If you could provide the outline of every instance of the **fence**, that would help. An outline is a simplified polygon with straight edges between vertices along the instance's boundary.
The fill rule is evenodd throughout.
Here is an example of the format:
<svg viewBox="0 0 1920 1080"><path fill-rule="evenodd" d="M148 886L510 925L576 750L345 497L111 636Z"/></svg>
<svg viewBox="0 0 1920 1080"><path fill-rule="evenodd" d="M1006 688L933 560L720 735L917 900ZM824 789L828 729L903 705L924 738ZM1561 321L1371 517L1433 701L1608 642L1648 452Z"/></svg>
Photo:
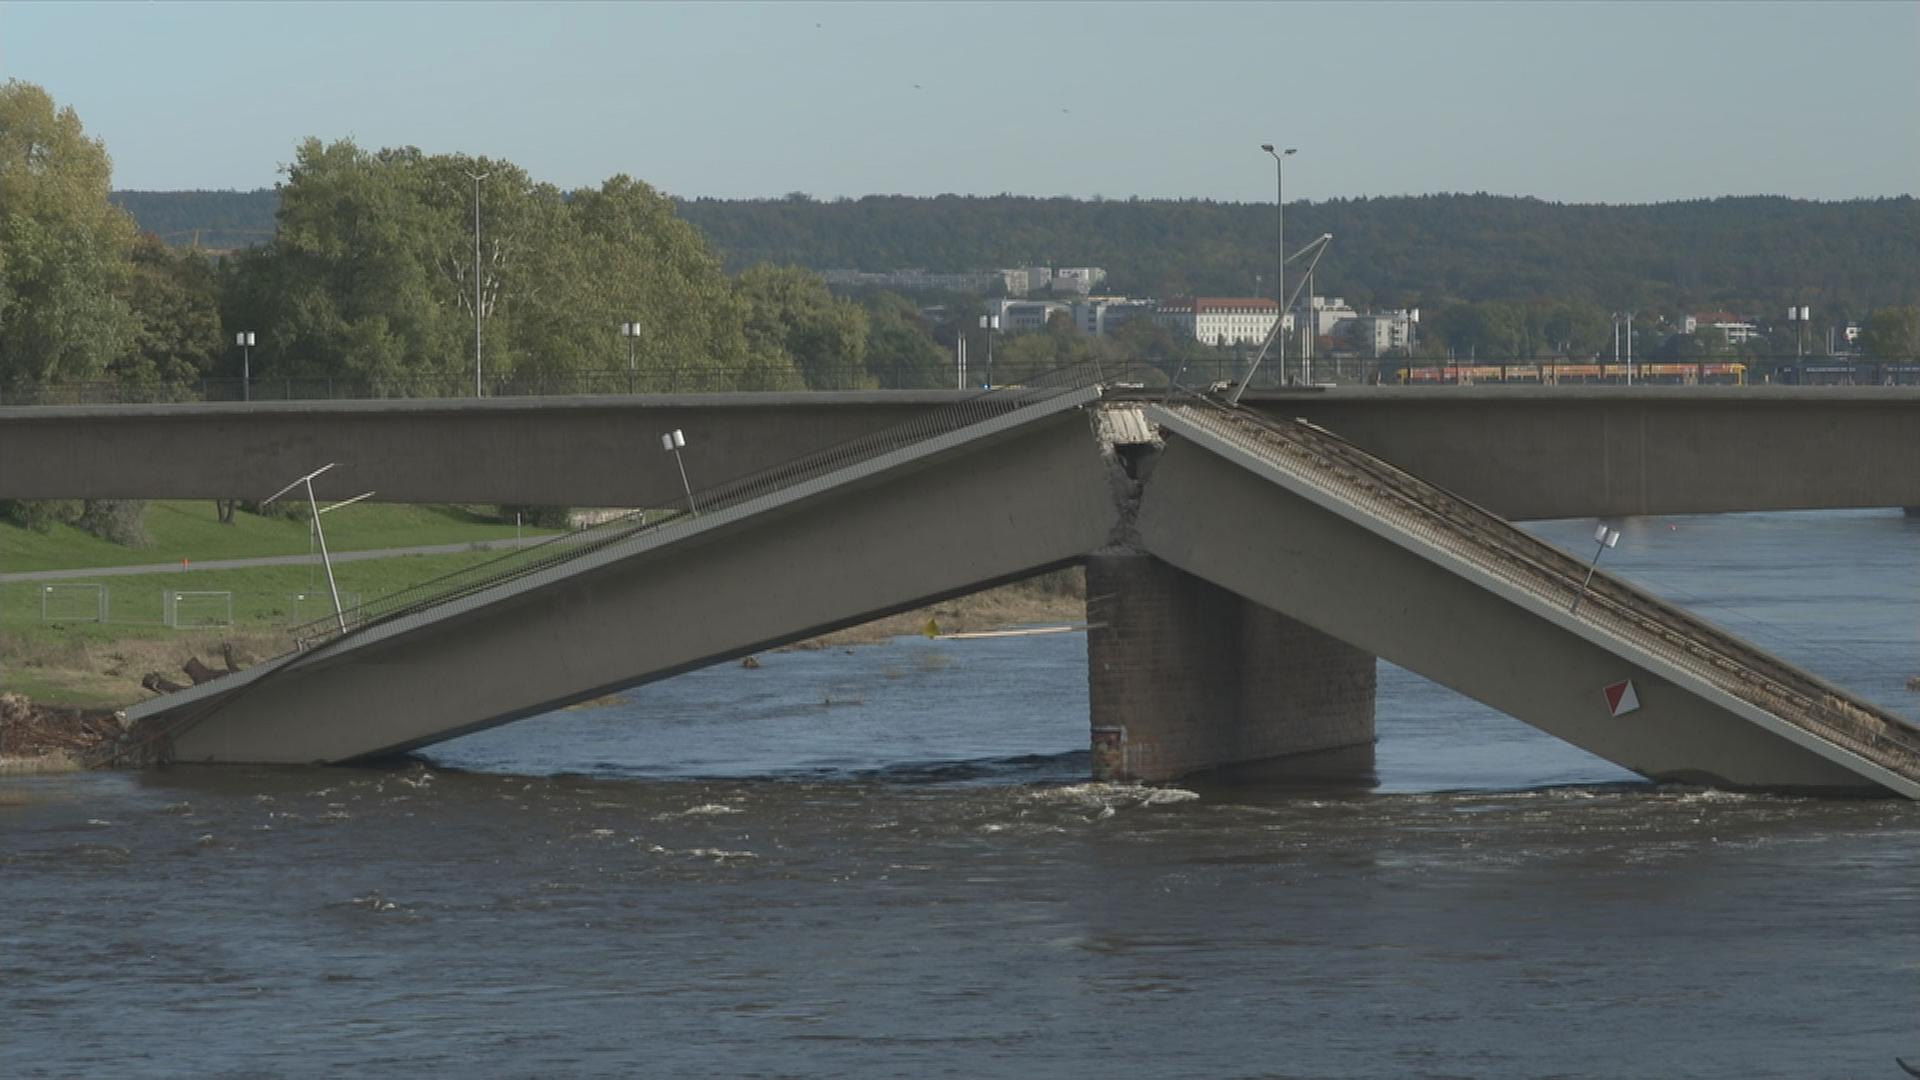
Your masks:
<svg viewBox="0 0 1920 1080"><path fill-rule="evenodd" d="M109 596L105 586L95 583L44 584L41 589L41 619L47 622L98 622L104 624L110 621Z"/></svg>
<svg viewBox="0 0 1920 1080"><path fill-rule="evenodd" d="M233 595L231 591L198 591L162 590L163 623L171 628L227 627L233 624Z"/></svg>

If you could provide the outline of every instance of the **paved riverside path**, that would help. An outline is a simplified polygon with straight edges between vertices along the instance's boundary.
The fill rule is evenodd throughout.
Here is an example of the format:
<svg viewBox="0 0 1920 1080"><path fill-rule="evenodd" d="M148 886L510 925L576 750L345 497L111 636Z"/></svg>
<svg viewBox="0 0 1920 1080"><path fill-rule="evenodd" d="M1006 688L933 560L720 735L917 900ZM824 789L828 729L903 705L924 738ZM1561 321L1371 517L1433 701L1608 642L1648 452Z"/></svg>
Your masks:
<svg viewBox="0 0 1920 1080"><path fill-rule="evenodd" d="M273 566L300 565L319 561L316 553L199 561L189 561L184 571L179 563L86 567L5 573L0 571L0 583L6 583L209 570L231 570ZM563 534L542 534L518 539L481 540L435 545L351 551L330 553L331 562L339 563L413 555L454 554L478 550L500 550L533 545Z"/></svg>

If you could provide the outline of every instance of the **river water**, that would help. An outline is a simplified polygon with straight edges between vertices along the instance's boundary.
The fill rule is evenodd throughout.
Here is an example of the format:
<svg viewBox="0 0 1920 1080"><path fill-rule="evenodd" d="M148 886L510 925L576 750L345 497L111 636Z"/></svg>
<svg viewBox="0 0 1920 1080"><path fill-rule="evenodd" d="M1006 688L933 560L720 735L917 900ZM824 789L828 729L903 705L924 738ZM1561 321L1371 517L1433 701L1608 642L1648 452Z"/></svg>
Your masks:
<svg viewBox="0 0 1920 1080"><path fill-rule="evenodd" d="M1920 1056L1920 812L1904 800L1827 801L1654 786L1409 674L1381 665L1376 777L1346 785L1141 788L1087 784L1084 639L1060 635L769 654L758 671L726 665L437 747L409 766L381 770L198 768L0 781L0 1076L744 1075L1047 1076L1870 1077L1896 1075L1894 1055ZM1920 665L1920 522L1879 512L1631 520L1606 565L1910 716L1915 703L1902 684ZM1537 528L1586 556L1590 521Z"/></svg>

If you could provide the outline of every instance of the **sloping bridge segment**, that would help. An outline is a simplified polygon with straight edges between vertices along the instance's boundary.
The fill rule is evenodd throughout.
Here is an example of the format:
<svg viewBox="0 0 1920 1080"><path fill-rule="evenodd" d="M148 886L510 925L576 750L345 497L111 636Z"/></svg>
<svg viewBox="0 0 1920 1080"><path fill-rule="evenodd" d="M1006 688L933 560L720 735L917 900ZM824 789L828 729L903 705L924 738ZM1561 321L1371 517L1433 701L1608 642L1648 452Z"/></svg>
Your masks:
<svg viewBox="0 0 1920 1080"><path fill-rule="evenodd" d="M1630 585L1600 573L1583 589L1586 564L1485 511L1304 422L1271 420L1209 402L1150 407L1146 413L1168 438L1144 490L1136 524L1140 545L1168 564L1441 683L1649 778L1745 787L1830 790L1885 789L1920 798L1920 734L1909 723ZM1602 688L1631 680L1640 709L1615 716Z"/></svg>
<svg viewBox="0 0 1920 1080"><path fill-rule="evenodd" d="M992 394L943 418L865 438L778 470L694 495L698 510L655 522L626 521L485 572L463 575L349 614L346 630L317 623L299 652L127 710L128 721L170 761L330 763L399 752L1076 561L1110 534L1116 514L1099 442L1091 437L1085 406L1099 396L1095 386Z"/></svg>

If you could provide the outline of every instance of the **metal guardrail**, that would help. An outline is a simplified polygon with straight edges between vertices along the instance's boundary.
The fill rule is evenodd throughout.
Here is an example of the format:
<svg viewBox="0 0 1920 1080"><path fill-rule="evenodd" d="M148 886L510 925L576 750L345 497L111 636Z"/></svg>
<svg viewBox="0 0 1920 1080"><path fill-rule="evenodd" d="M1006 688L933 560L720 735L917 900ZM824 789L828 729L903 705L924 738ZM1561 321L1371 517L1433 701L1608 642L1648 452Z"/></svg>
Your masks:
<svg viewBox="0 0 1920 1080"><path fill-rule="evenodd" d="M583 558L645 533L675 528L898 450L1012 414L1070 392L1096 387L1103 379L1098 366L1080 365L1051 372L1024 386L986 392L934 410L905 423L859 437L773 467L689 492L687 509L635 511L581 531L560 536L366 602L345 611L345 627L332 615L297 626L292 633L300 648L309 650L346 636L445 604Z"/></svg>
<svg viewBox="0 0 1920 1080"><path fill-rule="evenodd" d="M1658 656L1716 688L1912 780L1920 781L1920 731L1903 719L1793 667L1725 631L1603 572L1582 586L1589 566L1562 550L1515 527L1490 512L1423 481L1322 430L1299 422L1275 421L1210 402L1174 405L1183 418L1255 457L1274 462L1323 492L1563 610L1584 596L1575 617L1623 643Z"/></svg>

